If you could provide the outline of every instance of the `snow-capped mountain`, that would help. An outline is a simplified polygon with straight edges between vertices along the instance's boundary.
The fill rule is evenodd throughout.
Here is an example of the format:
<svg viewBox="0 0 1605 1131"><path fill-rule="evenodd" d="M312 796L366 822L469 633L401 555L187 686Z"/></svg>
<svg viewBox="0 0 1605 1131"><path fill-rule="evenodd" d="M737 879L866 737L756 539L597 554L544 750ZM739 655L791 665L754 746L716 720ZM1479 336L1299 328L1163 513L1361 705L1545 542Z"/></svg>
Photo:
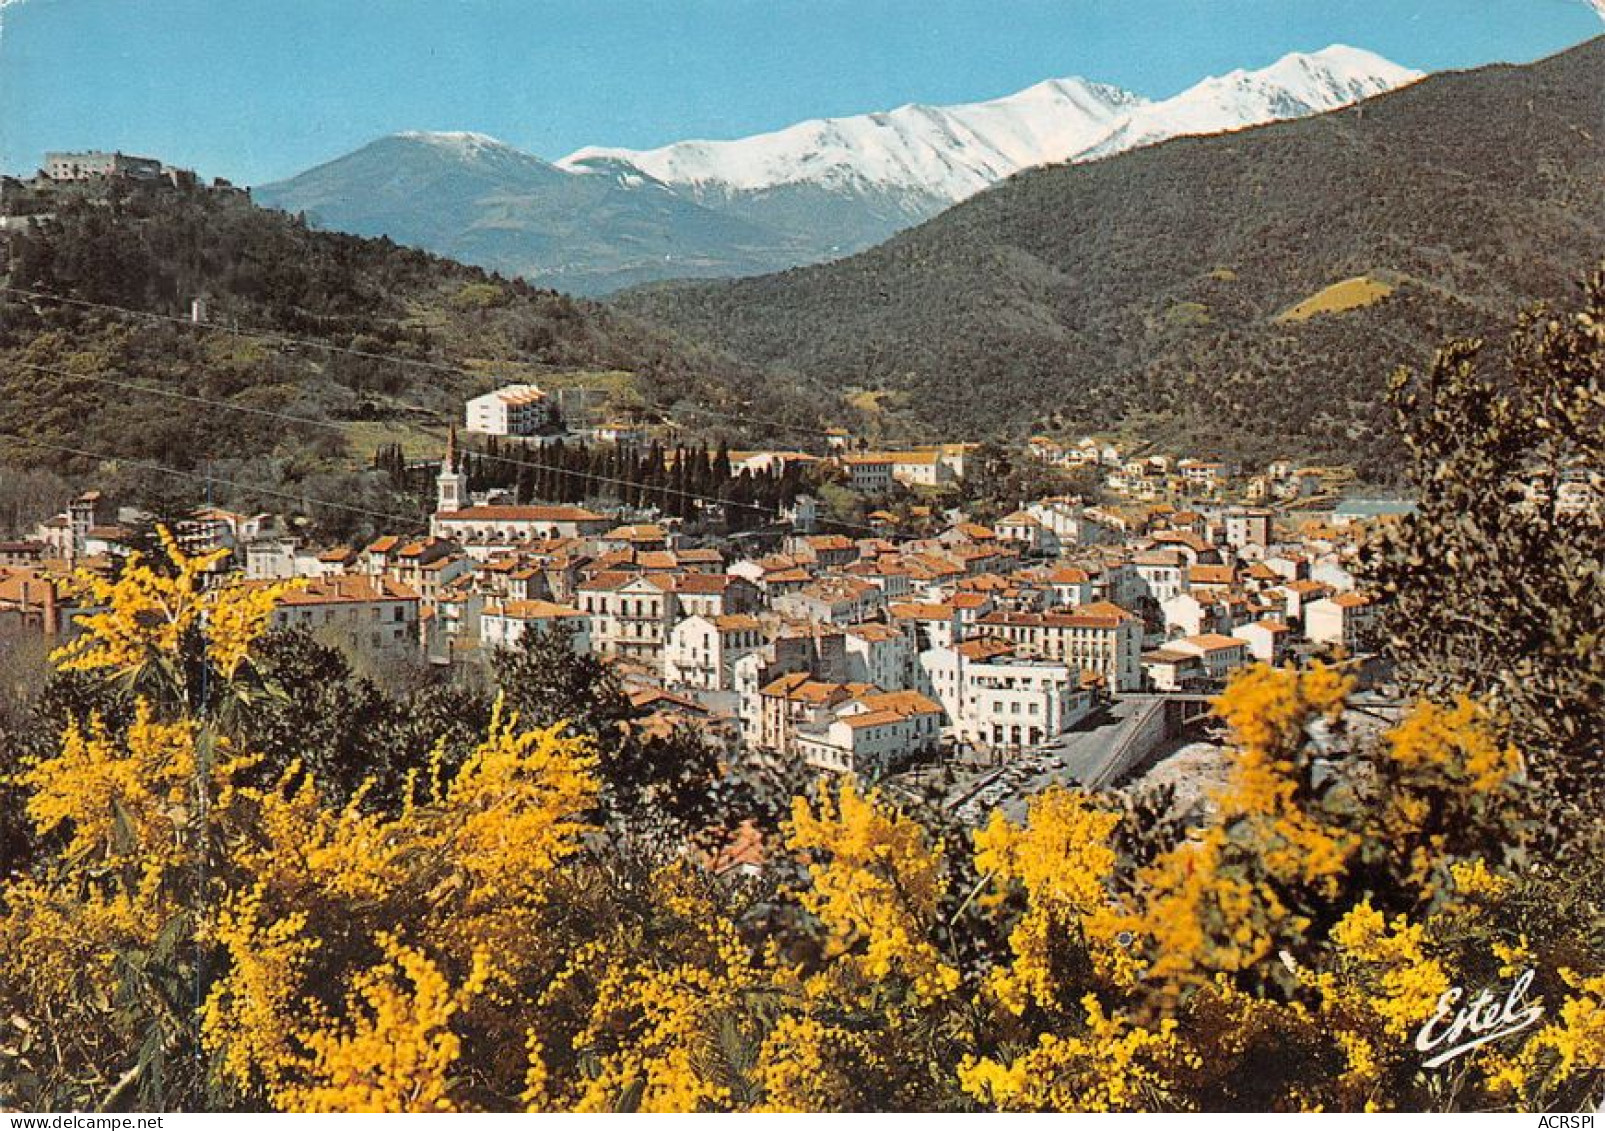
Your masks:
<svg viewBox="0 0 1605 1131"><path fill-rule="evenodd" d="M965 198L1026 166L1067 158L1102 139L1145 100L1118 88L1072 78L1043 82L1003 99L946 107L911 104L887 112L805 121L781 130L728 141L686 141L646 151L586 147L557 162L560 167L579 172L628 165L667 184L748 193L799 184L844 187L898 188L949 201Z"/></svg>
<svg viewBox="0 0 1605 1131"><path fill-rule="evenodd" d="M291 178L253 190L258 203L303 214L316 226L369 236L384 236L461 260L578 293L595 293L666 277L748 275L811 259L813 248L728 213L702 207L683 193L629 170L614 176L576 176L540 158L481 134L408 132L387 137Z"/></svg>
<svg viewBox="0 0 1605 1131"><path fill-rule="evenodd" d="M1220 133L1278 120L1291 119L1333 110L1414 82L1425 76L1370 52L1337 44L1315 53L1289 55L1259 71L1238 70L1222 76L1207 78L1172 98L1134 107L1106 137L1077 154L1073 160L1091 160L1180 136Z"/></svg>
<svg viewBox="0 0 1605 1131"><path fill-rule="evenodd" d="M955 203L1025 168L1066 161L1088 160L1181 135L1220 132L1334 109L1418 79L1421 75L1367 51L1337 45L1309 54L1291 54L1261 70L1208 78L1171 99L1153 102L1118 88L1077 78L1049 80L1002 99L948 107L909 105L889 112L803 122L778 131L727 141L684 141L648 151L586 147L560 160L557 166L577 172L631 168L667 184L689 189L700 197L772 191L801 184L849 192L868 188Z"/></svg>
<svg viewBox="0 0 1605 1131"><path fill-rule="evenodd" d="M1414 81L1421 75L1362 49L1334 46L1309 54L1292 54L1263 69L1209 78L1171 98L1156 102L1112 86L1078 78L1052 79L994 100L944 107L912 104L883 112L806 121L772 132L730 140L687 140L646 151L588 146L553 164L479 133L409 133L396 135L256 193L268 205L306 212L314 222L364 235L384 235L498 270L521 274L569 290L592 293L648 280L770 271L846 255L883 241L1022 170L1047 164L1093 160L1180 135L1214 133L1327 111Z"/></svg>

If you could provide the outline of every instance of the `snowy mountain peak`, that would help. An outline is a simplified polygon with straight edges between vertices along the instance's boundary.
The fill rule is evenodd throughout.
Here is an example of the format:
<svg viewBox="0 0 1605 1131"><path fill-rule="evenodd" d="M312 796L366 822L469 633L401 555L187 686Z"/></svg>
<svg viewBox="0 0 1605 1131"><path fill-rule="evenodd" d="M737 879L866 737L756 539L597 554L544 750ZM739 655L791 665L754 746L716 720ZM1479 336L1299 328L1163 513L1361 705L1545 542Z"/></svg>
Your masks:
<svg viewBox="0 0 1605 1131"><path fill-rule="evenodd" d="M889 111L802 122L780 130L727 141L690 140L649 150L585 147L557 162L571 172L618 171L629 166L648 178L690 189L699 196L760 192L800 185L838 189L853 186L949 203L959 201L1022 169L1058 162L1089 160L1185 134L1213 133L1330 110L1414 81L1421 75L1362 49L1334 44L1317 52L1289 54L1261 71L1239 70L1204 80L1171 99L1155 102L1119 88L1077 77L1050 79L997 99L953 106L905 105Z"/></svg>
<svg viewBox="0 0 1605 1131"><path fill-rule="evenodd" d="M1126 109L1143 101L1129 92L1079 79L1051 80L997 100L945 107L911 103L889 111L802 122L780 130L729 141L693 140L645 151L589 147L564 157L557 165L577 172L594 168L601 162L628 162L647 175L669 183L726 191L757 191L795 184L857 185L913 192L944 200L959 200L1028 164L1070 155L1105 134Z"/></svg>
<svg viewBox="0 0 1605 1131"><path fill-rule="evenodd" d="M1238 70L1204 79L1174 97L1135 108L1118 128L1095 146L1078 155L1075 160L1092 160L1180 136L1217 133L1330 111L1414 82L1423 75L1370 52L1338 44L1312 53L1290 53L1259 71Z"/></svg>
<svg viewBox="0 0 1605 1131"><path fill-rule="evenodd" d="M455 149L512 148L493 136L473 131L403 131L392 135L400 139L411 141L419 141Z"/></svg>

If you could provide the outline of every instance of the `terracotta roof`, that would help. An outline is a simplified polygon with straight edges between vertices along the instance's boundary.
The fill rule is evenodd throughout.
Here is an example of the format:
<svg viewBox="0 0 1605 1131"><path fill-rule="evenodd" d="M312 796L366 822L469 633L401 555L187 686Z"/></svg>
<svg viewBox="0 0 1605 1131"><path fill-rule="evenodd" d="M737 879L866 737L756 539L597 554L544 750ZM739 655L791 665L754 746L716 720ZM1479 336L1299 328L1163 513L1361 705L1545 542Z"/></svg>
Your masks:
<svg viewBox="0 0 1605 1131"><path fill-rule="evenodd" d="M304 587L285 594L278 603L285 606L302 606L363 603L379 601L419 601L418 593L410 587L388 578L371 578L360 576L345 576L308 580ZM274 584L273 582L246 582L245 585L262 586Z"/></svg>
<svg viewBox="0 0 1605 1131"><path fill-rule="evenodd" d="M1208 652L1224 650L1230 648L1243 648L1247 645L1243 640L1233 637L1210 633L1185 637L1185 642Z"/></svg>
<svg viewBox="0 0 1605 1131"><path fill-rule="evenodd" d="M667 533L661 526L650 524L618 526L604 535L604 539L626 541L664 541L667 537Z"/></svg>
<svg viewBox="0 0 1605 1131"><path fill-rule="evenodd" d="M732 575L708 573L685 573L676 577L674 587L677 592L700 595L712 595L724 593L738 579Z"/></svg>
<svg viewBox="0 0 1605 1131"><path fill-rule="evenodd" d="M1290 631L1289 625L1276 621L1267 619L1261 619L1250 625L1240 627L1256 627L1265 630L1274 634L1285 633Z"/></svg>
<svg viewBox="0 0 1605 1131"><path fill-rule="evenodd" d="M512 601L493 609L487 608L484 615L497 615L516 620L545 620L583 618L587 614L570 606L542 600Z"/></svg>
<svg viewBox="0 0 1605 1131"><path fill-rule="evenodd" d="M785 698L792 701L819 703L831 702L847 696L847 689L841 685L816 680L805 671L782 676L760 691L761 696Z"/></svg>
<svg viewBox="0 0 1605 1131"><path fill-rule="evenodd" d="M1179 567L1184 559L1180 552L1165 550L1152 550L1136 553L1132 559L1135 565L1150 565L1165 566L1173 568Z"/></svg>
<svg viewBox="0 0 1605 1131"><path fill-rule="evenodd" d="M1135 615L1116 604L1106 601L1099 601L1080 606L1068 613L1052 614L1057 618L1065 618L1071 620L1079 620L1122 623L1136 620Z"/></svg>
<svg viewBox="0 0 1605 1131"><path fill-rule="evenodd" d="M1197 662L1200 658L1193 653L1177 651L1165 648L1161 648L1150 652L1143 653L1141 658L1144 662L1174 664L1180 663Z"/></svg>
<svg viewBox="0 0 1605 1131"><path fill-rule="evenodd" d="M436 517L442 521L502 521L525 522L590 522L603 521L605 517L579 507L565 506L529 506L489 505L468 507L456 511L439 513Z"/></svg>
<svg viewBox="0 0 1605 1131"><path fill-rule="evenodd" d="M979 662L1006 655L1012 655L1015 651L1015 647L1005 641L987 637L981 637L964 641L956 646L955 651L974 662Z"/></svg>
<svg viewBox="0 0 1605 1131"><path fill-rule="evenodd" d="M747 631L761 631L763 625L757 618L747 614L725 614L711 618L711 622L722 632Z"/></svg>
<svg viewBox="0 0 1605 1131"><path fill-rule="evenodd" d="M0 601L12 602L32 606L56 600L56 587L52 581L31 570L24 569L0 574Z"/></svg>
<svg viewBox="0 0 1605 1131"><path fill-rule="evenodd" d="M1057 567L1047 575L1046 581L1055 584L1081 584L1089 582L1091 578L1086 570L1074 567Z"/></svg>
<svg viewBox="0 0 1605 1131"><path fill-rule="evenodd" d="M796 583L805 583L811 580L813 575L805 570L797 568L764 574L763 581L764 585Z"/></svg>
<svg viewBox="0 0 1605 1131"><path fill-rule="evenodd" d="M848 626L843 630L846 633L871 642L888 642L903 639L902 633L891 625L878 622L868 622Z"/></svg>
<svg viewBox="0 0 1605 1131"><path fill-rule="evenodd" d="M633 707L639 709L651 706L661 709L665 707L675 708L690 713L704 716L709 713L708 709L694 699L676 694L660 687L653 686L638 689L628 694Z"/></svg>
<svg viewBox="0 0 1605 1131"><path fill-rule="evenodd" d="M823 550L827 551L836 550L855 550L855 545L850 539L840 535L819 535L805 537L805 543L816 551Z"/></svg>
<svg viewBox="0 0 1605 1131"><path fill-rule="evenodd" d="M1325 584L1311 580L1296 580L1285 583L1284 588L1303 595L1320 592L1331 592L1330 588Z"/></svg>
<svg viewBox="0 0 1605 1131"><path fill-rule="evenodd" d="M1235 572L1232 567L1216 565L1197 565L1188 569L1188 580L1193 583L1209 585L1229 586L1235 581Z"/></svg>
<svg viewBox="0 0 1605 1131"><path fill-rule="evenodd" d="M888 712L904 717L928 714L942 714L941 705L919 692L911 690L899 690L862 695L858 700L873 712Z"/></svg>
<svg viewBox="0 0 1605 1131"><path fill-rule="evenodd" d="M717 851L711 854L708 860L708 867L716 876L740 867L761 867L765 862L763 834L752 820L742 822L723 842Z"/></svg>
<svg viewBox="0 0 1605 1131"><path fill-rule="evenodd" d="M896 619L926 621L940 621L951 620L953 616L953 608L945 604L919 603L894 603L889 606L890 615Z"/></svg>
<svg viewBox="0 0 1605 1131"><path fill-rule="evenodd" d="M680 563L685 564L711 564L718 565L724 563L724 556L718 549L710 547L700 548L683 548L673 552Z"/></svg>
<svg viewBox="0 0 1605 1131"><path fill-rule="evenodd" d="M881 710L839 717L837 720L853 730L864 729L895 724L903 721L906 716L890 710Z"/></svg>
<svg viewBox="0 0 1605 1131"><path fill-rule="evenodd" d="M609 571L605 570L594 574L579 583L578 589L588 591L611 591L616 590L636 579L639 575L634 573L619 571Z"/></svg>

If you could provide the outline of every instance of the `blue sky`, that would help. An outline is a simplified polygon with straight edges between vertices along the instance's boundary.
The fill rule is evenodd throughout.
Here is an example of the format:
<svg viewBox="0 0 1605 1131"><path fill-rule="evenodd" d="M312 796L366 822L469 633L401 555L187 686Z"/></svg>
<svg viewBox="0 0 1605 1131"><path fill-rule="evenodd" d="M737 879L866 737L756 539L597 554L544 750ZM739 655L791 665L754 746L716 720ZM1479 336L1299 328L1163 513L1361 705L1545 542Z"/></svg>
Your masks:
<svg viewBox="0 0 1605 1131"><path fill-rule="evenodd" d="M1286 52L1348 42L1425 71L1538 58L1600 33L1604 24L1582 0L159 0L0 0L0 169L31 172L47 149L114 148L151 155L248 184L272 181L402 129L476 129L553 159L587 143L646 147L688 137L735 137L811 117L888 108L910 101L949 103L1002 95L1048 77L1082 74L1157 98L1172 94L1208 73L1267 64Z"/></svg>

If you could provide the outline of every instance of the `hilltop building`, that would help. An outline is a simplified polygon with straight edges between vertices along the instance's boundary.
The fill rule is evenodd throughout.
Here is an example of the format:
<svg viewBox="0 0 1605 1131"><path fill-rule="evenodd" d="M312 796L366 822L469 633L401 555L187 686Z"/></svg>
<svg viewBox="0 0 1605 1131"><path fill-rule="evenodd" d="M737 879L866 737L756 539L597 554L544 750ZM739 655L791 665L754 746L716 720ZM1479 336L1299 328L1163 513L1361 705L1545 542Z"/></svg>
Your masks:
<svg viewBox="0 0 1605 1131"><path fill-rule="evenodd" d="M469 432L502 436L534 436L549 430L556 421L555 405L543 390L532 384L512 384L466 401L465 426Z"/></svg>

